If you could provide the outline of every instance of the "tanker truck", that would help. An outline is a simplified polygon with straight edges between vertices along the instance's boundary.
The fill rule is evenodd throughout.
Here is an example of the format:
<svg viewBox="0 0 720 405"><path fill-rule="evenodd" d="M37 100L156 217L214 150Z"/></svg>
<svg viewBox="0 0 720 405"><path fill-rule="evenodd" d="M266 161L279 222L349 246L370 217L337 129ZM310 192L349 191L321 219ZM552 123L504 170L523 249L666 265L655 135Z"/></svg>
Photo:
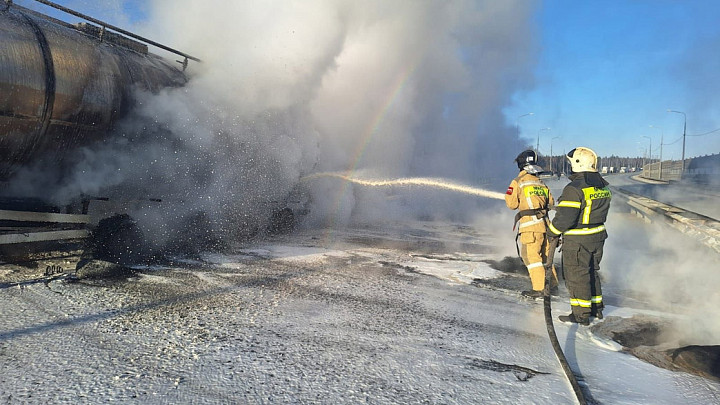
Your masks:
<svg viewBox="0 0 720 405"><path fill-rule="evenodd" d="M82 17L104 24L100 26L89 23L70 24L8 2L0 3L0 67L0 180L8 180L20 167L42 160L61 166L69 151L97 141L110 134L114 123L126 113L133 104L131 90L137 88L155 92L163 87L184 85L187 80L183 69L190 56L174 51L185 58L182 65L169 62L147 51L149 45L107 30L108 25L87 16ZM46 1L41 2L59 7L76 15L81 14Z"/></svg>
<svg viewBox="0 0 720 405"><path fill-rule="evenodd" d="M83 22L71 24L5 0L0 2L0 188L5 186L21 168L40 163L51 170L62 171L77 148L95 143L113 135L113 127L133 106L133 90L138 89L156 93L162 88L183 86L188 80L185 71L189 60L199 60L176 50L45 0L34 0L80 18ZM89 221L86 200L80 210L54 206L46 201L4 193L0 201L0 246L53 241L81 239L88 235ZM180 63L166 60L148 51L148 44L181 56Z"/></svg>
<svg viewBox="0 0 720 405"><path fill-rule="evenodd" d="M112 130L135 106L133 95L138 90L155 93L164 88L184 86L188 80L186 69L190 61L201 62L197 58L46 0L32 0L84 20L73 24L15 4L10 0L0 0L0 191L22 168L41 166L62 173L65 168L74 165L78 148L109 140L118 133ZM90 219L88 215L88 201L103 200L102 196L77 196L81 203L59 208L45 201L0 193L0 257L4 256L3 246L62 240L78 240L87 237L90 229L97 231L97 218ZM270 202L270 218L261 220L262 225L240 225L249 236L264 226L268 233L287 232L294 226L296 215L306 214L305 196ZM180 60L170 61L149 52L148 45L178 55Z"/></svg>

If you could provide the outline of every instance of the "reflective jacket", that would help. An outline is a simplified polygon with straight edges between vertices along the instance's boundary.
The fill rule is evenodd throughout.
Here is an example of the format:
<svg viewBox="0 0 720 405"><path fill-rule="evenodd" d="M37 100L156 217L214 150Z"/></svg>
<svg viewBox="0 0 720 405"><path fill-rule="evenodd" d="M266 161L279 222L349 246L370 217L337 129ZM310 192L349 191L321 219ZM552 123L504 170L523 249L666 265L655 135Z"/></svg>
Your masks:
<svg viewBox="0 0 720 405"><path fill-rule="evenodd" d="M546 219L548 207L554 203L553 198L548 188L538 177L523 170L519 173L518 177L513 180L507 190L505 197L505 201L508 208L513 209L519 209L519 223L518 232L546 232Z"/></svg>
<svg viewBox="0 0 720 405"><path fill-rule="evenodd" d="M611 193L608 187L608 182L603 179L601 175L595 172L582 172L572 174L569 178L572 182L565 186L556 208L556 213L549 227L548 235L576 238L588 238L584 240L605 240L607 236L604 224L608 214L611 198Z"/></svg>

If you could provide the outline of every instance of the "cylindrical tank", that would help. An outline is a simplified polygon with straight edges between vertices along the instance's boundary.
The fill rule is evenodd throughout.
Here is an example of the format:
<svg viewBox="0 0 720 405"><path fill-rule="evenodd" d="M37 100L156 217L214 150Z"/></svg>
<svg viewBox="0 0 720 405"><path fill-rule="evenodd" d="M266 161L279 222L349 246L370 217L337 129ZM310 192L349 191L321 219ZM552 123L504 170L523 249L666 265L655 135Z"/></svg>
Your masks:
<svg viewBox="0 0 720 405"><path fill-rule="evenodd" d="M0 11L0 179L7 179L20 167L38 160L61 163L68 151L82 145L86 145L110 135L112 126L132 105L132 92L135 87L155 92L164 87L184 85L186 78L181 70L155 55L147 53L145 45L102 31L97 27L85 24L70 25L16 6Z"/></svg>

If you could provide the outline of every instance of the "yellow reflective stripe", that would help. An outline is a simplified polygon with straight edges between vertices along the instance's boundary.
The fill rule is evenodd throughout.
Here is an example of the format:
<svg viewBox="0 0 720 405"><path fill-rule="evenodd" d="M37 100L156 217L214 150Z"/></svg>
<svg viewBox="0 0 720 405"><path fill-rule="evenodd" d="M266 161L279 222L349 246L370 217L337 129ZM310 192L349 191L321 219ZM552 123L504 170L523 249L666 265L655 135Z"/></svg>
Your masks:
<svg viewBox="0 0 720 405"><path fill-rule="evenodd" d="M575 299L571 299L570 302L571 306L579 306L585 308L591 308L591 301L587 300Z"/></svg>
<svg viewBox="0 0 720 405"><path fill-rule="evenodd" d="M589 224L589 220L592 207L592 200L586 200L586 206L584 210L582 222L582 224Z"/></svg>
<svg viewBox="0 0 720 405"><path fill-rule="evenodd" d="M602 296L594 296L591 298L591 302L595 304L602 303Z"/></svg>
<svg viewBox="0 0 720 405"><path fill-rule="evenodd" d="M581 203L580 202L570 201L562 201L557 204L557 207L566 207L575 208L579 209L581 207Z"/></svg>
<svg viewBox="0 0 720 405"><path fill-rule="evenodd" d="M520 182L519 185L521 187L529 186L530 185L534 185L544 187L546 187L543 183L535 181L529 181L527 182Z"/></svg>
<svg viewBox="0 0 720 405"><path fill-rule="evenodd" d="M585 225L589 224L589 220L592 204L592 200L591 193L595 190L594 186L589 188L584 188L582 189L585 199L586 206L583 212L581 223Z"/></svg>
<svg viewBox="0 0 720 405"><path fill-rule="evenodd" d="M556 228L556 226L555 228L551 222L548 222L548 226L550 230L554 233L558 235L560 235L563 233Z"/></svg>
<svg viewBox="0 0 720 405"><path fill-rule="evenodd" d="M518 227L521 228L533 225L544 222L544 218L539 218L541 219L537 219L526 222L520 223L522 224Z"/></svg>
<svg viewBox="0 0 720 405"><path fill-rule="evenodd" d="M587 235L599 233L605 230L605 225L601 225L596 227L591 228L587 228L571 229L565 232L565 235Z"/></svg>
<svg viewBox="0 0 720 405"><path fill-rule="evenodd" d="M542 262L537 262L535 263L534 263L527 265L527 269L529 270L533 268L542 267L544 266Z"/></svg>

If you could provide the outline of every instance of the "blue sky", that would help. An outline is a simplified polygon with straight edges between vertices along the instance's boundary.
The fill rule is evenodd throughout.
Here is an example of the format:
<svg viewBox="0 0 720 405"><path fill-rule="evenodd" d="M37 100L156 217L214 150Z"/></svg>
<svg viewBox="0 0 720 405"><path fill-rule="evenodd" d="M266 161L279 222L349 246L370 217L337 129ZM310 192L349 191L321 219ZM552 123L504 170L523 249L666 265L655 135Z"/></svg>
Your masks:
<svg viewBox="0 0 720 405"><path fill-rule="evenodd" d="M149 0L51 0L55 3L74 10L94 18L102 20L110 24L116 25L124 29L130 29L132 24L141 22L147 19L149 11ZM32 0L14 0L14 3L33 9L60 19L67 22L73 23L82 20Z"/></svg>
<svg viewBox="0 0 720 405"><path fill-rule="evenodd" d="M682 148L683 115L665 111L670 109L686 112L688 134L702 134L720 127L720 1L679 0L587 1L549 0L543 2L538 15L540 55L535 71L535 87L515 94L514 105L506 109L507 120L514 125L520 115L530 112L535 113L519 120L522 135L536 144L539 132L541 153L549 153L551 139L554 153L581 145L591 147L600 155L638 156L646 152L652 142L653 156L658 157L661 136L664 132L663 158L681 158ZM686 137L686 157L720 152L720 131L706 135Z"/></svg>

